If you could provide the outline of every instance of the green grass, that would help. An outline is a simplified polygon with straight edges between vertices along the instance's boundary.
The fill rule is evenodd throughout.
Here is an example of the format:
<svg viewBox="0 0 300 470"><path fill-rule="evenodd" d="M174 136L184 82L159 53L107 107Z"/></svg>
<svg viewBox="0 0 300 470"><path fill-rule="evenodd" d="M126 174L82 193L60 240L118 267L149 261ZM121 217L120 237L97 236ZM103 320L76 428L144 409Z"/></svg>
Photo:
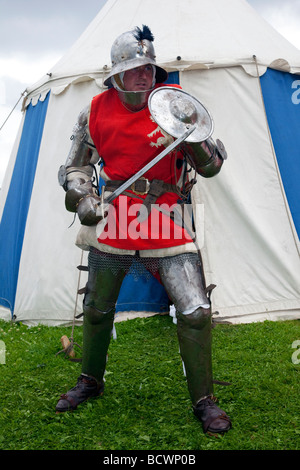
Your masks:
<svg viewBox="0 0 300 470"><path fill-rule="evenodd" d="M13 324L0 321L0 340L4 341L6 348L5 364L0 364L0 450L262 450L295 450L300 448L299 411L299 375L300 365L292 362L293 342L300 339L300 321L268 322L245 325L217 325L213 331L213 359L215 379L232 382L230 386L215 386L215 394L218 398L218 404L232 417L233 429L223 436L214 436L203 434L201 425L193 415L178 350L176 327L169 316L157 316L151 318L126 321L116 325L117 339L111 343L107 368L105 393L102 398L85 402L75 412L55 414L55 406L60 394L65 392L75 384L81 368L80 363L70 362L63 354L55 355L61 348L60 337L65 334L70 336L72 327L50 327L42 326L29 328L21 324ZM75 327L74 340L82 345L82 327ZM81 350L76 348L77 356L81 355Z"/></svg>

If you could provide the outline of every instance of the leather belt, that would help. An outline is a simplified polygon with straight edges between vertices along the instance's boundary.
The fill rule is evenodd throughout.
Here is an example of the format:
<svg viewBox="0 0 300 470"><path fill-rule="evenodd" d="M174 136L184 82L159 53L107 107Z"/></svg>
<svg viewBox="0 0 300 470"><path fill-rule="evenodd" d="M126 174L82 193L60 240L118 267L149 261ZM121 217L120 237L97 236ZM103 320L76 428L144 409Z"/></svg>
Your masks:
<svg viewBox="0 0 300 470"><path fill-rule="evenodd" d="M163 194L167 192L173 192L177 193L177 189L176 185L169 184L164 182L165 181L155 179L150 182L147 178L141 177L132 184L128 189L132 191L135 195L148 195L148 194L156 199ZM114 191L122 185L125 181L112 180L114 181L107 181L105 185L105 190Z"/></svg>
<svg viewBox="0 0 300 470"><path fill-rule="evenodd" d="M150 182L147 178L141 177L133 183L129 189L135 194L124 191L122 194L133 197L142 195L146 195L146 199L143 199L143 204L147 209L147 213L149 214L151 209L151 205L155 203L158 197L162 195L167 192L172 192L178 194L178 190L176 185L169 184L161 180L155 179ZM125 182L116 180L114 181L107 181L105 186L105 190L112 191L116 190L120 186Z"/></svg>
<svg viewBox="0 0 300 470"><path fill-rule="evenodd" d="M147 178L141 177L131 185L128 189L132 191L136 194L139 195L143 195L147 194L150 188L150 182ZM124 182L125 181L119 181L116 180L112 181L107 181L105 187L106 190L110 191L114 191L120 187Z"/></svg>

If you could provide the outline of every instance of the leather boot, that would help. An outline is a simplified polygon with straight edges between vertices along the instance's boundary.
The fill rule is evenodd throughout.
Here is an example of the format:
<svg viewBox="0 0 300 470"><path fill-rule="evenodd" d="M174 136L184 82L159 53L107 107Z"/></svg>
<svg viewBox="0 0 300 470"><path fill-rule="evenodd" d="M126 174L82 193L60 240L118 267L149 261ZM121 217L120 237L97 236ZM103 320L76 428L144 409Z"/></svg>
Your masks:
<svg viewBox="0 0 300 470"><path fill-rule="evenodd" d="M232 427L230 419L227 414L216 405L215 402L216 399L213 397L206 397L198 402L196 406L193 408L195 416L202 422L203 432L220 433L226 432Z"/></svg>
<svg viewBox="0 0 300 470"><path fill-rule="evenodd" d="M56 406L56 412L63 412L68 411L75 410L79 404L89 399L90 398L99 396L103 394L104 386L104 382L98 382L95 378L86 376L83 374L81 374L77 382L76 386L69 391L65 394L62 394Z"/></svg>

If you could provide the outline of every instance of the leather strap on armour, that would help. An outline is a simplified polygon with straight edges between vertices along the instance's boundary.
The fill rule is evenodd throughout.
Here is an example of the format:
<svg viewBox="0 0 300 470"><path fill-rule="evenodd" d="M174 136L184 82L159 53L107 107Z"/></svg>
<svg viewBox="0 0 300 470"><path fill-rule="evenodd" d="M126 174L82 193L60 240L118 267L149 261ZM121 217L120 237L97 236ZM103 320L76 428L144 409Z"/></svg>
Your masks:
<svg viewBox="0 0 300 470"><path fill-rule="evenodd" d="M146 212L149 214L151 209L151 205L155 203L158 197L168 192L172 192L178 194L178 190L176 185L166 183L161 180L155 179L150 182L148 179L142 177L136 181L132 185L128 190L130 190L134 193L123 192L128 196L137 197L141 199L139 196L142 195L146 195L146 197L143 201L143 205L145 206L147 210ZM115 190L125 182L123 181L107 181L105 187L106 190L111 191Z"/></svg>

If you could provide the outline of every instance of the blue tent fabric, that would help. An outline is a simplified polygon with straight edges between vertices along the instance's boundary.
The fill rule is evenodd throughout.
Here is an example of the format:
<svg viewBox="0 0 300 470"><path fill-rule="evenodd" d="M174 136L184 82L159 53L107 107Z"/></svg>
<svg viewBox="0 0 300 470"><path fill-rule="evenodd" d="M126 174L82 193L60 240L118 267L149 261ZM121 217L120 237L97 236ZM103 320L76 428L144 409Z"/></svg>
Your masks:
<svg viewBox="0 0 300 470"><path fill-rule="evenodd" d="M10 309L13 315L17 287L19 266L27 218L38 158L50 93L43 102L39 101L36 106L29 105L27 110L13 172L0 224L0 305Z"/></svg>
<svg viewBox="0 0 300 470"><path fill-rule="evenodd" d="M297 97L297 76L284 72L271 69L267 69L266 73L261 78L261 85L269 127L285 192L298 237L300 236L300 193L299 195L300 179L300 101Z"/></svg>
<svg viewBox="0 0 300 470"><path fill-rule="evenodd" d="M163 287L156 278L154 278L150 273L146 273L137 276L133 266L133 269L128 273L123 282L120 292L116 307L116 312L129 311L163 312L167 312L169 309L169 299Z"/></svg>

